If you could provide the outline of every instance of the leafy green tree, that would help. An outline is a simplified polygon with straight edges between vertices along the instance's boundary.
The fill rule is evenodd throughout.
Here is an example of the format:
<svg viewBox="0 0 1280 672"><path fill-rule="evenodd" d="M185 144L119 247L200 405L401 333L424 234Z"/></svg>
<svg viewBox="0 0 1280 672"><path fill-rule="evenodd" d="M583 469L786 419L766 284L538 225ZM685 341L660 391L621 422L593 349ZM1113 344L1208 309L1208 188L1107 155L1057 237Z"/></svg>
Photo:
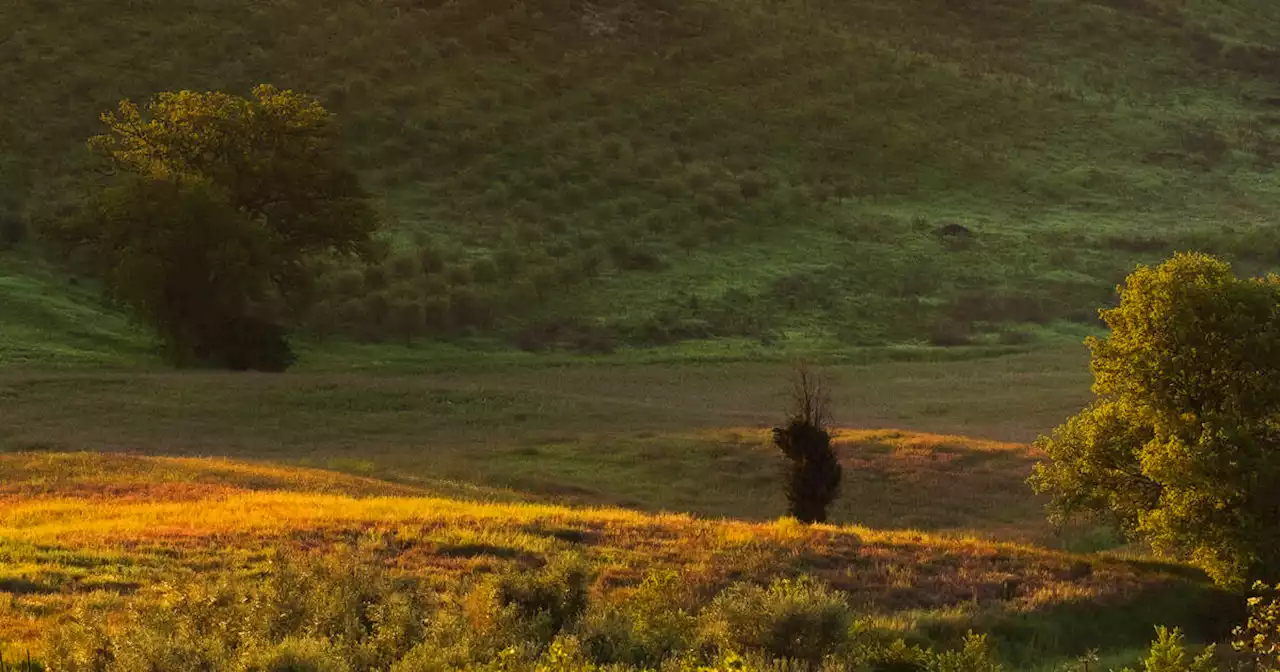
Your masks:
<svg viewBox="0 0 1280 672"><path fill-rule="evenodd" d="M108 131L89 142L111 167L116 178L93 198L85 217L64 224L53 234L67 249L86 248L98 263L111 294L157 331L174 363L281 370L292 361L285 339L287 317L301 307L311 293L304 291L312 278L309 262L322 255L358 252L368 241L377 221L355 174L343 160L332 116L311 97L265 85L257 87L249 99L219 92L199 93L187 91L160 94L143 109L127 100L102 117Z"/></svg>
<svg viewBox="0 0 1280 672"><path fill-rule="evenodd" d="M1158 267L1139 267L1122 285L1120 306L1101 313L1111 331L1108 337L1091 339L1094 403L1037 443L1049 458L1037 466L1030 482L1039 492L1051 494L1050 514L1058 520L1079 513L1107 516L1132 536L1147 541L1163 554L1190 559L1223 585L1239 586L1249 579L1266 579L1280 574L1280 499L1274 491L1280 476L1280 278L1237 279L1225 262L1203 254L1179 254Z"/></svg>

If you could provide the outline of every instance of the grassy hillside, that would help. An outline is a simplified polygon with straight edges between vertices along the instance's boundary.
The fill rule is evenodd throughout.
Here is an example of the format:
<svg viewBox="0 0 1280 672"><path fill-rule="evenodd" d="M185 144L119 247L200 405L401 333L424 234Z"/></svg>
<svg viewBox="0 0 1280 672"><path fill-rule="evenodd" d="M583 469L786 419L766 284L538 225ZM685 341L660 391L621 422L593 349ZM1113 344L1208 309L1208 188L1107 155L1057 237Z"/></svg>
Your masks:
<svg viewBox="0 0 1280 672"><path fill-rule="evenodd" d="M62 274L11 253L0 252L0 365L58 367L72 365L125 366L136 365L151 359L147 339L124 316L102 301L95 288L70 284Z"/></svg>
<svg viewBox="0 0 1280 672"><path fill-rule="evenodd" d="M1280 199L1273 166L1277 156L1275 51L1280 9L1262 0L957 2L947 1L556 0L377 3L112 0L92 3L5 3L0 23L19 28L0 43L0 190L5 207L35 221L65 215L90 179L82 140L96 130L96 115L119 100L176 88L244 90L261 81L313 92L340 116L352 152L397 233L384 259L368 269L330 269L312 325L316 332L392 340L494 333L530 349L558 346L590 351L708 337L744 337L774 346L1037 340L1092 322L1094 309L1133 262L1189 246L1220 251L1257 270L1275 266L1280 238L1265 222ZM972 234L939 235L950 222Z"/></svg>
<svg viewBox="0 0 1280 672"><path fill-rule="evenodd" d="M96 607L120 618L129 607L160 603L173 588L224 571L243 581L272 570L278 553L323 556L358 546L382 568L444 590L464 579L515 567L531 568L568 553L584 560L595 578L591 591L602 599L631 590L646 577L662 571L677 571L685 590L703 595L740 580L764 580L805 571L846 590L867 627L948 644L970 627L1003 634L997 648L1019 666L1045 666L1090 647L1101 647L1109 657L1146 642L1153 622L1194 625L1186 619L1213 594L1192 575L1175 567L1102 556L1078 556L1015 545L862 528L704 520L685 515L649 515L617 509L573 509L542 505L481 503L418 496L402 487L325 473L213 461L57 454L0 455L5 491L0 497L0 638L13 653L42 646L41 635L72 610Z"/></svg>

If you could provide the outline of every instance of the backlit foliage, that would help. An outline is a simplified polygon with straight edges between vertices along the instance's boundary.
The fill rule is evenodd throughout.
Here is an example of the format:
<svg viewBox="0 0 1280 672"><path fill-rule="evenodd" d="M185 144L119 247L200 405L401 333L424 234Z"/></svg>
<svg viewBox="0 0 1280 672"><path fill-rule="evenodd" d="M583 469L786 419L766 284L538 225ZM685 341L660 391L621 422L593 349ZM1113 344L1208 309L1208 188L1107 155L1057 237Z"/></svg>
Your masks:
<svg viewBox="0 0 1280 672"><path fill-rule="evenodd" d="M1248 618L1245 624L1235 629L1232 645L1236 650L1252 657L1259 670L1268 672L1280 670L1280 587L1272 586L1259 582L1252 587L1253 595L1247 599Z"/></svg>
<svg viewBox="0 0 1280 672"><path fill-rule="evenodd" d="M1280 475L1280 415L1280 278L1242 279L1235 277L1226 263L1202 254L1182 254L1157 267L1139 267L1122 286L1120 307L1102 312L1111 335L1090 340L1096 402L1038 443L1051 459L1037 466L1032 482L1038 490L1054 495L1053 512L1060 517L1079 512L1111 516L1126 530L1166 553L1191 559L1222 583L1235 584L1280 573L1280 511L1273 487Z"/></svg>

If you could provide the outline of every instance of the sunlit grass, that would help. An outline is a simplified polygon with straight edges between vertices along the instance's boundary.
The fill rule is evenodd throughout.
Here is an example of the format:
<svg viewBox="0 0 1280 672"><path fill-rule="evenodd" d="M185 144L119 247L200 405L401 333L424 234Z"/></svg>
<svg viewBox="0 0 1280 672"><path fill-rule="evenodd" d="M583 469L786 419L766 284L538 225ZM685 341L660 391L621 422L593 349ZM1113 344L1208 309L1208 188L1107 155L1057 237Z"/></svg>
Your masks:
<svg viewBox="0 0 1280 672"><path fill-rule="evenodd" d="M390 568L444 587L461 575L535 562L566 552L580 553L596 571L598 593L626 589L654 570L673 569L693 588L707 591L741 579L761 580L796 572L814 573L849 593L858 608L887 618L916 611L956 611L961 622L994 621L1089 604L1118 605L1193 588L1182 569L1103 556L1081 556L970 537L941 537L914 531L889 531L850 526L802 526L793 521L761 522L704 519L684 514L655 515L614 508L585 508L386 495L404 488L335 474L207 460L49 454L0 457L7 487L26 494L0 496L0 635L11 651L40 646L38 636L78 598L121 607L134 600L149 600L153 586L201 571L257 572L275 551L326 553L350 546L378 547ZM122 473L140 473L138 485L151 479L164 496L103 499L100 489L112 486ZM165 488L180 481L223 484L221 488Z"/></svg>

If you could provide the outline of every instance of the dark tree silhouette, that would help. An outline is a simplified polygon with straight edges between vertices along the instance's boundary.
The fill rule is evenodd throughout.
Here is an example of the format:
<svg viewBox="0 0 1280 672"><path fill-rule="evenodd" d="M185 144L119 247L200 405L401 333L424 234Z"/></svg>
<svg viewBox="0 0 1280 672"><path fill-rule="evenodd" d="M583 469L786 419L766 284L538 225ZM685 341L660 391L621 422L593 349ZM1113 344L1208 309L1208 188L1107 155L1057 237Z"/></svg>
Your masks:
<svg viewBox="0 0 1280 672"><path fill-rule="evenodd" d="M786 492L789 514L804 523L823 523L828 519L828 507L837 496L842 477L842 470L831 444L831 437L828 431L830 398L826 383L809 365L802 363L796 366L793 373L791 404L785 424L772 430L774 442L790 462L786 472Z"/></svg>

